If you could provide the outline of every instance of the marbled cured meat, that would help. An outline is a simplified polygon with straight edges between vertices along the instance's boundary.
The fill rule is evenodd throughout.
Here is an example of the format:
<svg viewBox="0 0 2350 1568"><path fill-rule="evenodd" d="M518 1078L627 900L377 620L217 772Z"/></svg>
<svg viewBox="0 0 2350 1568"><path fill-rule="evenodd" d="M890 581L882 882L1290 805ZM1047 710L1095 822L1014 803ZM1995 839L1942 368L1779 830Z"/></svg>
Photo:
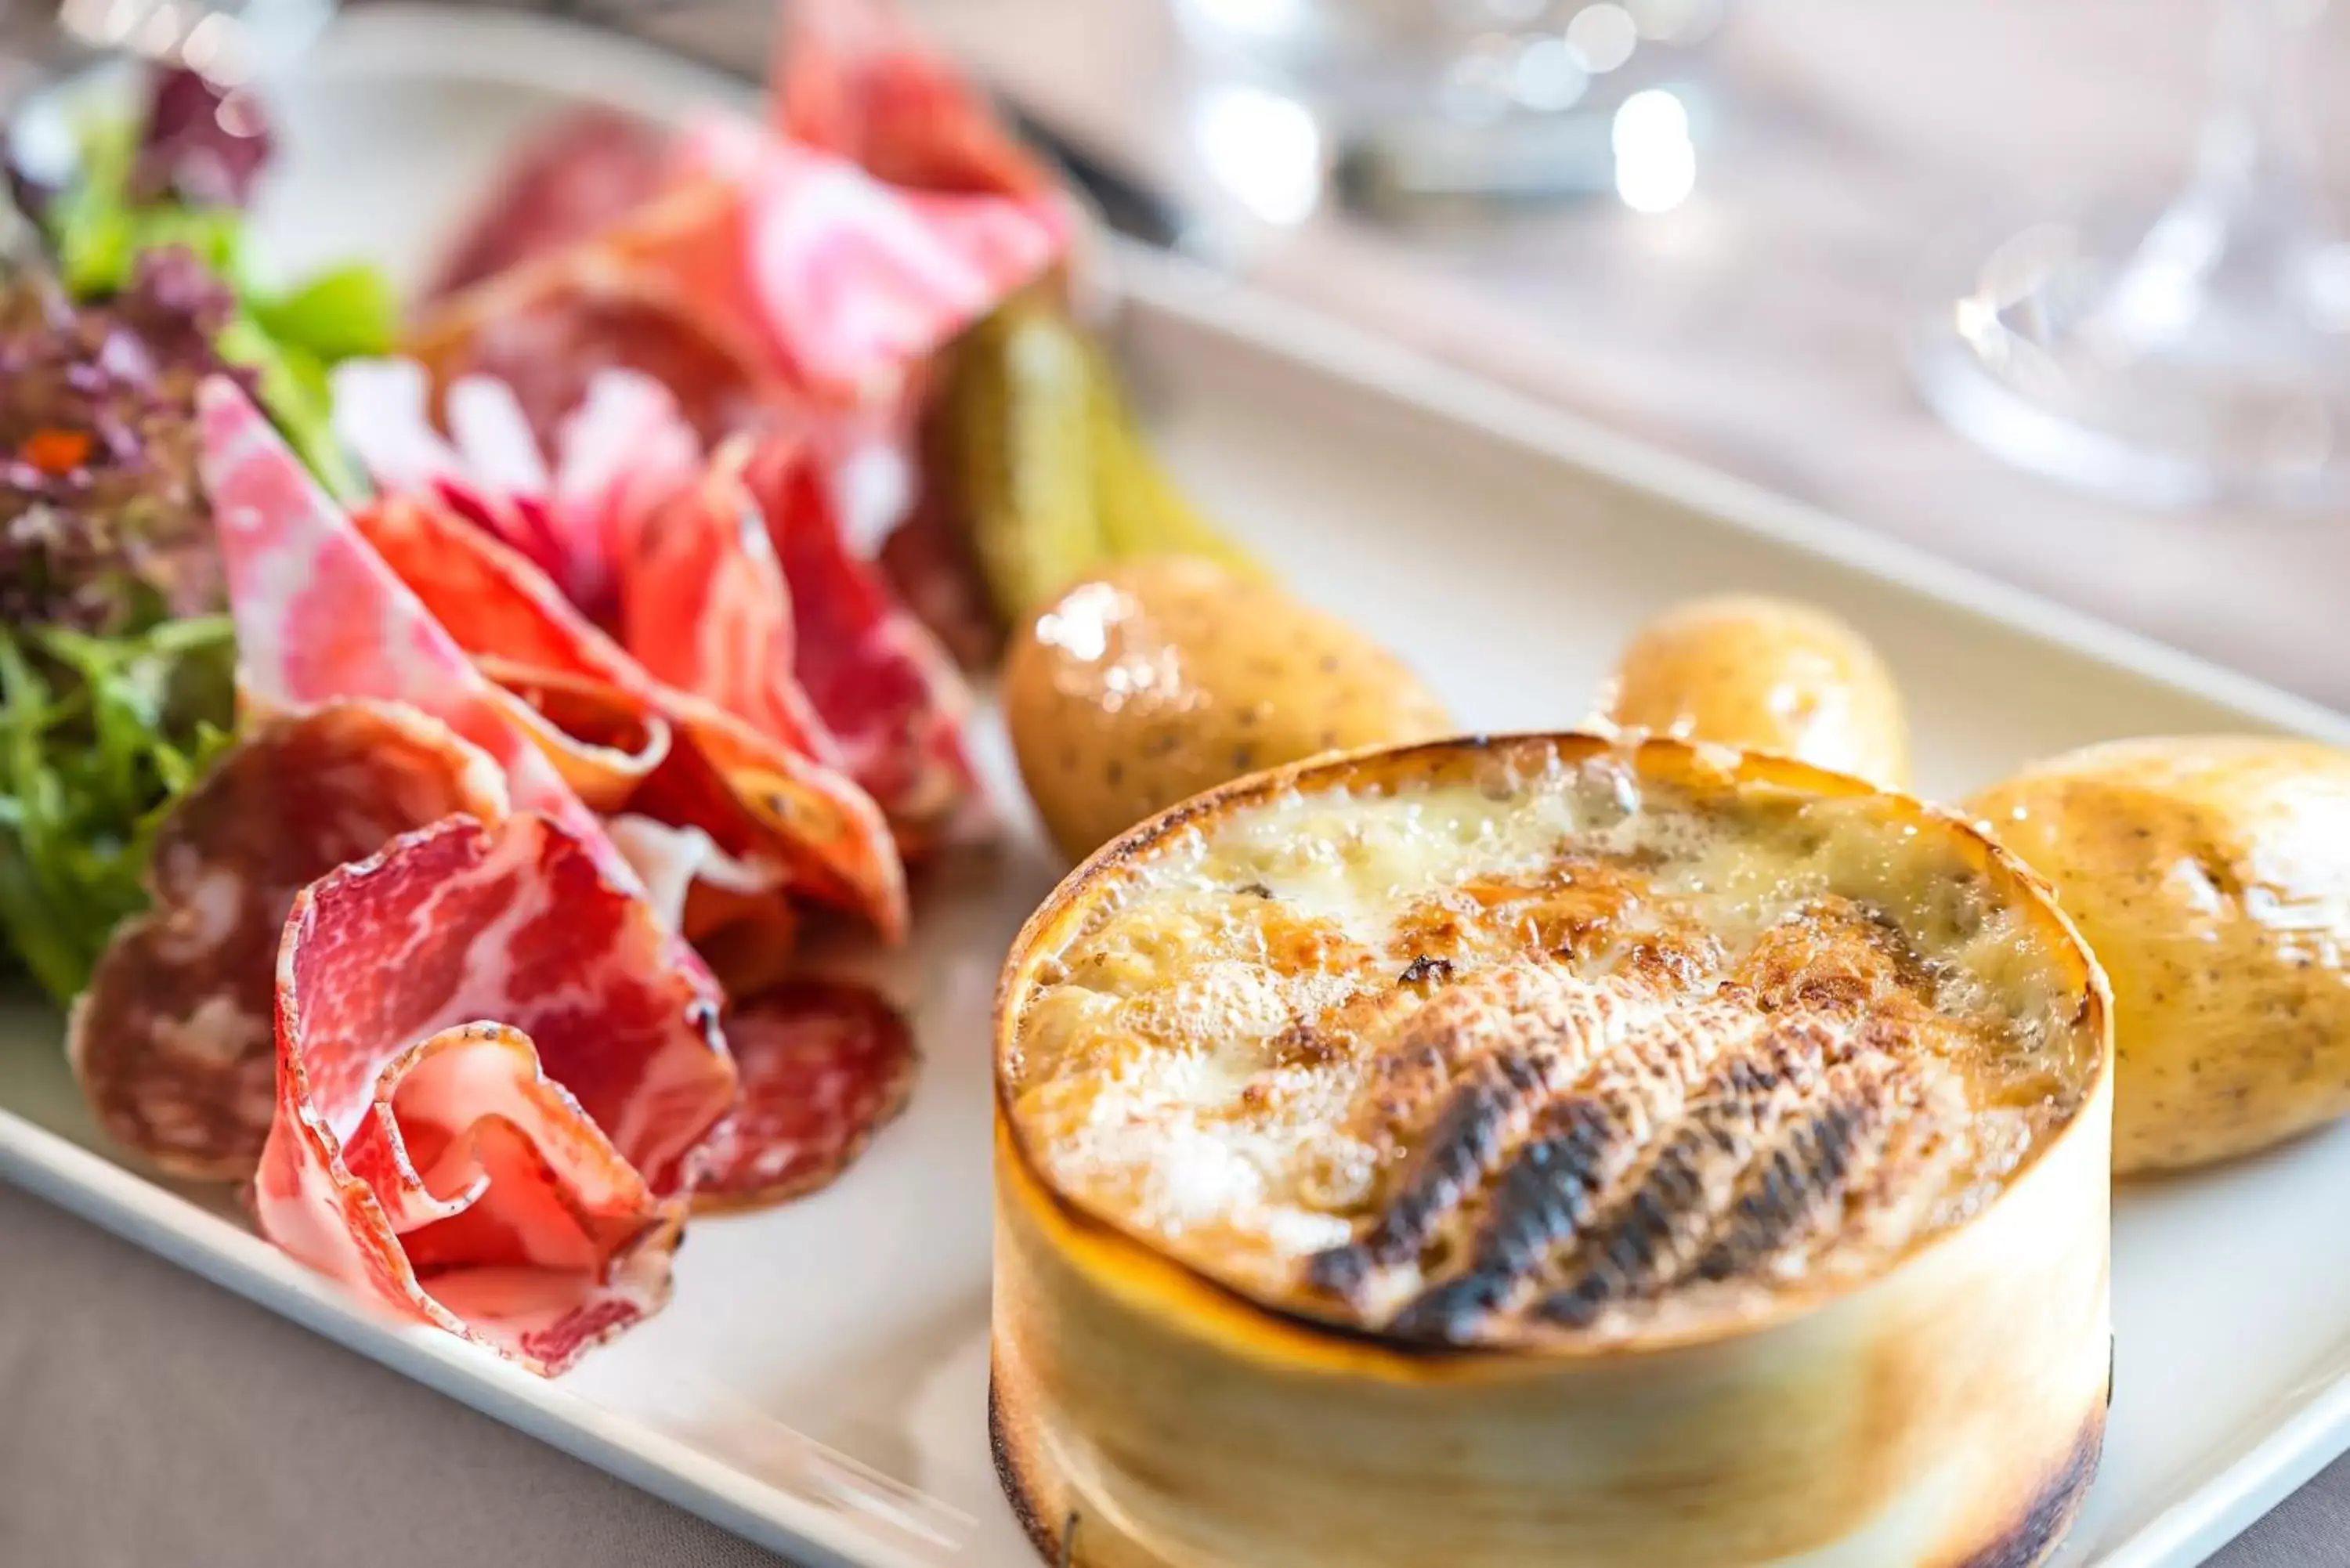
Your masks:
<svg viewBox="0 0 2350 1568"><path fill-rule="evenodd" d="M568 603L551 579L522 556L449 509L412 497L390 497L362 511L356 522L385 563L412 589L469 653L494 663L502 682L539 688L591 681L623 695L668 725L671 765L697 767L697 784L712 770L725 785L723 798L705 790L681 794L671 779L660 795L672 808L690 799L732 824L750 819L760 843L736 842L711 815L673 818L633 791L625 807L679 826L698 826L743 853L761 856L784 868L795 891L860 914L890 940L902 934L906 919L904 874L879 810L852 781L811 749L818 740L803 734L803 746L760 730L710 701L662 680ZM644 782L659 788L662 768Z"/></svg>
<svg viewBox="0 0 2350 1568"><path fill-rule="evenodd" d="M253 1175L276 1110L273 980L280 936L298 890L342 864L373 854L393 836L460 813L492 821L505 815L504 780L487 757L437 722L404 706L339 701L303 713L262 718L174 807L159 828L151 860L151 912L118 929L72 1012L68 1052L78 1082L106 1133L175 1176L235 1181Z"/></svg>
<svg viewBox="0 0 2350 1568"><path fill-rule="evenodd" d="M551 1372L660 1305L698 1147L732 1101L733 1085L711 997L674 961L672 938L632 888L613 883L580 841L537 814L522 814L491 826L461 815L397 839L375 857L333 872L298 897L276 967L278 1108L255 1185L255 1210L265 1233L302 1261L403 1311L495 1347L534 1369Z"/></svg>
<svg viewBox="0 0 2350 1568"><path fill-rule="evenodd" d="M216 381L203 395L207 484L214 499L247 688L265 714L363 697L423 709L475 746L504 780L512 811L494 821L457 814L399 837L368 859L332 871L296 896L276 958L276 1105L254 1193L262 1229L292 1254L399 1307L549 1371L659 1305L702 1142L734 1103L737 1079L719 1029L717 985L675 929L655 913L630 863L448 634L313 484L240 392Z"/></svg>
<svg viewBox="0 0 2350 1568"><path fill-rule="evenodd" d="M747 471L789 597L795 635L794 670L797 683L841 748L845 766L889 817L903 852L913 857L950 841L983 836L989 824L983 797L963 744L971 697L951 657L925 625L895 597L876 567L851 550L828 481L812 447L784 439L764 443Z"/></svg>
<svg viewBox="0 0 2350 1568"><path fill-rule="evenodd" d="M565 115L526 142L507 163L504 172L449 251L425 297L442 297L495 275L527 259L588 238L621 217L660 188L668 163L668 137L661 130L635 116L598 106Z"/></svg>

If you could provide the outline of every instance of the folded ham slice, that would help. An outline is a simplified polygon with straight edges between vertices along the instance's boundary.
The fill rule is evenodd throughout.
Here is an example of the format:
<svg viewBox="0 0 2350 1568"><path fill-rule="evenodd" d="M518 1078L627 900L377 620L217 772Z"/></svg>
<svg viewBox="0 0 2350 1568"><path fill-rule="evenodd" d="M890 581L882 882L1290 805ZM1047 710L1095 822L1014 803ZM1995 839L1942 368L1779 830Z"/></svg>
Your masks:
<svg viewBox="0 0 2350 1568"><path fill-rule="evenodd" d="M663 1303L694 1153L727 1097L712 1104L702 1064L725 1062L715 1007L673 960L671 936L633 891L608 879L583 843L542 816L524 813L490 825L459 815L396 839L377 857L334 871L297 897L277 963L277 1110L254 1191L262 1230L296 1258L392 1305L550 1374Z"/></svg>

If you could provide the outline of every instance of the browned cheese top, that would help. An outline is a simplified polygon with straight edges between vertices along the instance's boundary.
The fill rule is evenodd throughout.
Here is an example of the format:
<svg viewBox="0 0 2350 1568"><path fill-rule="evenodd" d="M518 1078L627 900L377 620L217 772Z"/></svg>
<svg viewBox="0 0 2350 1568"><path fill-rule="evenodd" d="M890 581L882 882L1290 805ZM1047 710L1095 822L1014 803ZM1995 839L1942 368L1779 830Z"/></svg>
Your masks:
<svg viewBox="0 0 2350 1568"><path fill-rule="evenodd" d="M1110 873L1058 950L1037 961L1001 1069L1013 1127L1041 1175L1078 1205L1263 1304L1412 1342L1504 1346L1618 1340L1751 1312L1797 1282L1856 1283L1980 1209L2083 1100L2098 1065L2084 983L2056 930L1984 870L1980 846L1906 802L1650 777L1617 752L1565 761L1548 751L1458 782L1291 791L1176 830Z"/></svg>

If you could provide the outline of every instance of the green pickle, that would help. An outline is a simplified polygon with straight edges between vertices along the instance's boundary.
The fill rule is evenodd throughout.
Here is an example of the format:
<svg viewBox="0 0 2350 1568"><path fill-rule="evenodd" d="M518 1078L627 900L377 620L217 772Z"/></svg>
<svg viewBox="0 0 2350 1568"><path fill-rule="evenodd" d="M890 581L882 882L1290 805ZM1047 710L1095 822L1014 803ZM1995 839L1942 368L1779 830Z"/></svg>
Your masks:
<svg viewBox="0 0 2350 1568"><path fill-rule="evenodd" d="M1191 555L1253 576L1254 563L1201 514L1150 452L1107 358L1050 295L1016 296L970 333L956 355L945 403L956 476L980 568L999 617L1014 626L1045 607L1071 584L1120 562L1156 556Z"/></svg>

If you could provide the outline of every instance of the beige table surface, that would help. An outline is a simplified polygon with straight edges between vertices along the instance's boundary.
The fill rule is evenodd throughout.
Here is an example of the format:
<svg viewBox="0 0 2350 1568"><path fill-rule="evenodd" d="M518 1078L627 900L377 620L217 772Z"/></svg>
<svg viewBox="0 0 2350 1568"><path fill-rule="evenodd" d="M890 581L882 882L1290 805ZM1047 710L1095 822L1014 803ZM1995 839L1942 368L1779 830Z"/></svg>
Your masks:
<svg viewBox="0 0 2350 1568"><path fill-rule="evenodd" d="M1263 238L1247 266L1261 281L1600 419L2324 701L2350 707L2343 587L2350 579L2350 516L2291 526L2230 517L2151 518L2081 499L2001 469L1939 429L1911 400L1892 349L1915 260L1946 224L2085 190L2152 190L2184 151L2199 93L2205 7L2169 0L1750 0L1721 47L1731 130L1681 210L1647 219L1600 205L1470 230L1395 236L1331 216ZM200 1568L255 1565L733 1568L777 1561L15 1191L0 1188L0 1568ZM936 25L1035 106L1206 197L1181 132L1191 91L1149 0L919 0ZM2350 1563L2350 1461L2336 1465L2214 1560L2225 1568L2338 1568ZM754 59L762 47L763 0L579 0L589 16L628 12L639 27L719 59ZM2325 37L2326 80L2350 70L2350 17Z"/></svg>

